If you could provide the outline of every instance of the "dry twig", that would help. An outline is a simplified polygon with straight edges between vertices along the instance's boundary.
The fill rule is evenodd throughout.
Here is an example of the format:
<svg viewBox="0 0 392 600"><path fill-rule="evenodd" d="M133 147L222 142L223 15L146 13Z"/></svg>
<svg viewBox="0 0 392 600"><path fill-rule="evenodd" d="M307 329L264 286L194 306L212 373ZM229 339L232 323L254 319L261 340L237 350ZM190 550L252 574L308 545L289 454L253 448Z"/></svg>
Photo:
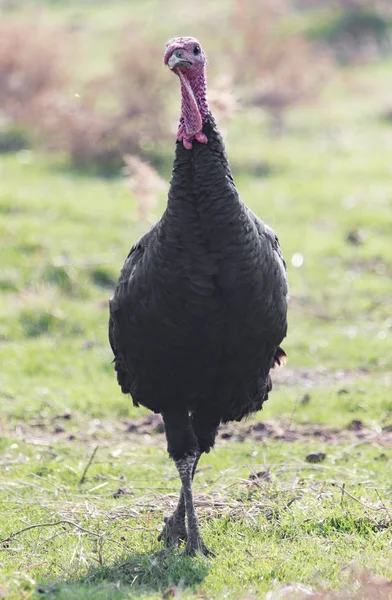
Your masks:
<svg viewBox="0 0 392 600"><path fill-rule="evenodd" d="M97 451L99 447L99 445L97 445L94 449L92 454L85 468L82 476L79 483L80 483L80 486L84 482L87 472L93 461Z"/></svg>
<svg viewBox="0 0 392 600"><path fill-rule="evenodd" d="M70 520L63 519L58 521L50 523L46 523L34 524L26 527L18 531L11 534L7 538L0 540L0 544L6 544L19 535L33 529L47 527L52 527L60 525L68 525L74 527L80 531L88 534L98 538L102 537L102 533L97 533L87 529ZM121 547L121 544L109 537L105 537L105 540L110 541L116 544Z"/></svg>

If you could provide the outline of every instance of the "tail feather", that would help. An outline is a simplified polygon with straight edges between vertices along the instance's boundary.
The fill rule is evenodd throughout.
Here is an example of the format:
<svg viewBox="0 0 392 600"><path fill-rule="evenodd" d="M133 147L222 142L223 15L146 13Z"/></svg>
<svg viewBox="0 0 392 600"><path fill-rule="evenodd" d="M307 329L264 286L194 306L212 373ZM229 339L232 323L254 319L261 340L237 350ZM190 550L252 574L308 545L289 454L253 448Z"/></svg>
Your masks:
<svg viewBox="0 0 392 600"><path fill-rule="evenodd" d="M287 356L284 350L279 346L276 351L276 352L274 356L273 368L282 366L286 361L287 357Z"/></svg>

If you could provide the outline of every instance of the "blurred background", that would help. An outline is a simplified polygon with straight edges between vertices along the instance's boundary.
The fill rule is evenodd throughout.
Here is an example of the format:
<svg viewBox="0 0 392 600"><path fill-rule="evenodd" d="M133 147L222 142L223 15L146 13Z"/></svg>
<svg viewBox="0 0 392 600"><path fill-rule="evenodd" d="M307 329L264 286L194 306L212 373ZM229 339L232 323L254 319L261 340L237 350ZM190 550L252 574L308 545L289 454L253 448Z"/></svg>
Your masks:
<svg viewBox="0 0 392 600"><path fill-rule="evenodd" d="M392 62L392 6L387 0L234 0L230 2L147 1L0 0L0 193L2 322L0 332L6 367L1 381L12 397L28 387L34 413L41 389L62 388L55 401L65 405L85 392L72 377L99 377L102 400L94 403L94 415L109 398L126 413L128 406L119 395L113 381L106 338L107 303L130 245L162 212L169 180L179 111L179 85L162 61L165 40L179 34L198 36L209 57L209 101L224 135L237 184L244 200L278 232L288 265L291 288L289 337L286 346L290 358L285 377L292 371L293 383L360 375L370 370L387 371L391 349L391 198L392 102L390 85ZM69 360L70 349L78 355L79 368ZM72 374L69 388L63 387L64 372ZM53 343L58 360L52 361ZM45 352L51 360L45 365Z"/></svg>
<svg viewBox="0 0 392 600"><path fill-rule="evenodd" d="M162 66L162 50L165 40L182 31L200 37L209 55L210 98L214 111L224 126L236 113L251 115L252 120L259 125L259 133L283 134L293 108L326 104L325 90L343 74L354 97L365 95L354 87L359 67L387 60L391 50L390 25L392 8L388 0L242 0L207 2L171 1L167 4L153 0L106 3L96 0L1 0L1 84L0 97L2 112L1 150L10 151L30 146L63 153L71 166L107 175L119 174L124 153L133 152L150 160L157 166L168 164L169 144L175 125L173 118L178 90Z"/></svg>
<svg viewBox="0 0 392 600"><path fill-rule="evenodd" d="M164 212L180 107L179 80L162 64L166 40L179 35L197 36L208 56L209 103L225 140L237 187L244 201L277 232L287 264L290 284L289 333L284 343L288 364L274 373L274 391L262 412L250 421L223 428L215 451L203 459L197 479L202 524L214 551L220 552L215 579L205 579L207 597L229 584L236 599L249 590L268 590L279 582L300 581L341 585L340 565L349 559L391 579L390 513L380 496L391 494L386 462L392 459L392 366L392 0L0 0L0 465L0 511L8 534L31 523L78 519L87 529L106 531L106 539L69 536L46 542L38 528L21 537L27 545L17 556L25 571L15 576L15 553L3 551L1 568L8 569L19 599L39 581L83 578L92 564L123 563L122 553L134 552L132 570L122 572L123 584L149 585L151 591L179 581L198 586L205 575L204 567L167 570L166 564L150 562L164 511L174 507L178 485L175 469L167 458L160 419L134 407L117 386L107 337L108 303L130 245ZM364 501L345 512L344 485ZM250 572L248 547L264 560L261 580L257 560ZM143 526L124 530L129 515L137 515ZM221 527L233 532L232 543L222 544ZM282 557L282 539L290 540L291 552ZM106 572L96 577L98 587ZM73 598L83 598L78 587Z"/></svg>
<svg viewBox="0 0 392 600"><path fill-rule="evenodd" d="M364 371L371 368L386 369L391 348L391 195L392 103L390 82L392 63L392 8L389 0L240 0L208 2L141 0L106 2L98 0L0 0L0 216L2 243L1 279L3 319L0 332L11 381L24 351L19 346L24 340L40 348L56 341L77 348L84 338L90 352L98 352L103 373L111 371L106 340L106 300L112 291L130 244L163 212L170 173L179 111L179 83L161 63L166 39L181 34L197 36L208 54L209 101L226 141L229 155L241 196L278 233L288 263L291 286L291 323L288 345L291 367ZM43 361L27 375L40 378ZM7 343L15 342L11 355Z"/></svg>

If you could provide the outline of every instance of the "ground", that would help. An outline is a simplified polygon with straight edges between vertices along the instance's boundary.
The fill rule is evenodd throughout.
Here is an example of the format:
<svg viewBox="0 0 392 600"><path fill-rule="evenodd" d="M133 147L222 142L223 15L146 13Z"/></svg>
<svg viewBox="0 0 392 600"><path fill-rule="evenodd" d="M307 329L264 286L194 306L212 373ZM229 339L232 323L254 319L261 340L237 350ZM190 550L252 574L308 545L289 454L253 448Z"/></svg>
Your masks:
<svg viewBox="0 0 392 600"><path fill-rule="evenodd" d="M157 539L164 518L174 506L180 488L175 466L168 460L160 419L132 406L131 400L121 394L115 380L107 338L108 299L128 249L140 233L134 201L122 178L107 180L72 173L60 159L31 150L0 156L0 233L1 237L0 372L0 598L34 598L44 594L53 599L116 598L257 598L288 584L337 589L355 584L354 570L367 569L376 576L392 579L390 462L392 458L391 337L392 317L391 175L392 127L383 117L390 104L389 64L338 72L317 104L292 111L283 136L271 139L258 112L236 115L225 136L237 186L243 199L277 231L288 266L290 285L289 334L284 344L289 363L274 373L274 390L263 411L248 421L222 428L215 450L201 460L195 483L196 504L204 539L216 556L190 559L175 551L164 551ZM166 195L162 192L158 213L163 209Z"/></svg>

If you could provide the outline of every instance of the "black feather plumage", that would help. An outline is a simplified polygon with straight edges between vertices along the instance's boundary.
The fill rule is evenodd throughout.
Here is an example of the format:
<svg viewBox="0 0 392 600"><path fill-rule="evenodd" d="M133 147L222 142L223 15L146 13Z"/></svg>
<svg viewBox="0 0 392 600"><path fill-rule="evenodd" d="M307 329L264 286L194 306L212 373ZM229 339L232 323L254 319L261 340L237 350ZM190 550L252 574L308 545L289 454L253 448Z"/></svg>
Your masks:
<svg viewBox="0 0 392 600"><path fill-rule="evenodd" d="M260 409L271 388L269 373L275 364L279 364L284 352L278 347L287 332L287 281L285 265L277 237L239 198L229 166L222 139L211 115L202 129L208 139L207 145L195 141L192 150L187 150L178 141L166 211L158 223L133 246L124 264L116 291L110 303L109 337L114 356L118 381L123 393L130 393L135 404L145 406L155 412L185 410L201 423L236 421Z"/></svg>
<svg viewBox="0 0 392 600"><path fill-rule="evenodd" d="M200 455L213 447L220 423L242 418L260 409L272 388L270 371L286 357L280 345L287 332L287 281L285 265L277 237L239 198L226 156L223 143L212 116L208 112L199 141L176 144L176 153L167 207L160 221L133 246L124 264L116 291L110 302L109 336L118 382L123 392L131 394L135 405L142 405L163 416L169 454L175 460L182 484L178 507L167 520L159 538L174 546L187 539L185 553L192 555L199 551L210 554L200 534L192 496L192 481ZM183 60L180 53L175 60Z"/></svg>

